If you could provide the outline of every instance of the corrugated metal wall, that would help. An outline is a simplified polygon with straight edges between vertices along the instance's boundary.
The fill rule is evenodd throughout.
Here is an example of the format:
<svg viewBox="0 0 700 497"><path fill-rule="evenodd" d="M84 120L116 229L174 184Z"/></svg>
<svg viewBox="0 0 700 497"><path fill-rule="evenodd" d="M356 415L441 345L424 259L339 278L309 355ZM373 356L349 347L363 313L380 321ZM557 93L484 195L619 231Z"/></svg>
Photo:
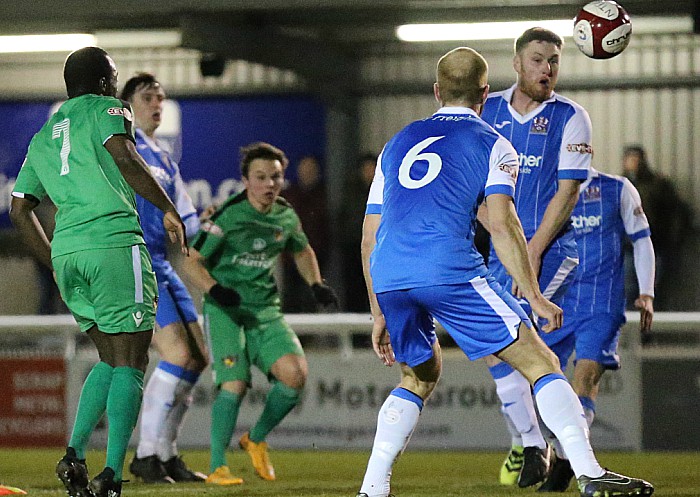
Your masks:
<svg viewBox="0 0 700 497"><path fill-rule="evenodd" d="M594 125L595 164L601 169L610 172L619 172L622 146L629 143L641 143L646 147L653 166L673 178L684 196L700 211L700 167L695 167L695 161L700 162L700 35L636 35L624 54L607 61L592 60L580 54L570 41L564 48L559 86L561 93L579 102L588 110ZM432 93L435 63L443 51L418 45L408 55L384 54L366 55L362 58L359 109L360 149L379 151L389 137L410 121L431 114L436 108ZM114 49L110 51L119 68L122 82L136 72L146 70L155 72L171 94L182 95L263 93L304 90L304 80L292 72L241 61L229 61L221 78L203 78L199 72L199 52L180 48L153 49ZM0 98L63 97L64 91L61 75L64 54L1 54L0 59ZM514 82L511 41L472 43L489 61L491 90L503 89Z"/></svg>
<svg viewBox="0 0 700 497"><path fill-rule="evenodd" d="M137 72L145 71L154 72L171 94L189 94L193 95L208 94L294 91L303 87L303 81L293 72L237 60L227 62L222 77L203 77L200 72L199 64L200 56L198 51L181 48L160 48L154 49L140 48L138 49L108 49L119 70L119 81L122 83ZM65 54L42 53L38 54L0 54L0 98L10 99L54 96L63 97L65 93L64 85L61 77Z"/></svg>
<svg viewBox="0 0 700 497"><path fill-rule="evenodd" d="M582 56L570 42L564 49L559 84L562 93L584 106L590 114L594 129L595 166L607 172L619 173L621 169L621 154L624 144L639 143L647 149L652 166L673 178L683 196L694 204L696 212L700 212L700 36L686 35L638 36L622 55L606 61L598 61ZM418 54L413 57L368 57L363 67L363 80L370 90L360 101L360 139L363 150L379 151L387 139L407 123L433 113L437 105L432 96L435 65L440 54ZM515 82L515 74L512 68L512 45L508 43L493 43L473 46L489 60L491 90L500 90ZM380 89L393 93L385 96L377 94Z"/></svg>

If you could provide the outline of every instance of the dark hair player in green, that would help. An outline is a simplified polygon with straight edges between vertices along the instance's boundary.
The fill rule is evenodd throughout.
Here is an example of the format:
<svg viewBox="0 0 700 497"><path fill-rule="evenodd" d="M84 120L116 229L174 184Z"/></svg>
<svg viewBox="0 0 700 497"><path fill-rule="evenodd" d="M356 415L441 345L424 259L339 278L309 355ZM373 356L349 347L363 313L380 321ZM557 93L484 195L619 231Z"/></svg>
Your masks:
<svg viewBox="0 0 700 497"><path fill-rule="evenodd" d="M266 143L255 143L242 149L241 172L245 190L231 197L206 221L192 243L191 256L184 265L195 286L205 292L203 311L205 335L209 344L215 384L220 388L212 409L210 474L206 482L221 485L241 484L243 479L231 475L225 455L236 425L240 404L251 380L250 367L255 364L272 382L262 414L253 428L240 439L239 445L249 453L257 475L266 480L275 480L275 472L269 460L265 439L269 432L277 426L299 401L307 376L308 366L299 340L284 319L280 309L280 300L273 276L273 271L279 255L284 251L291 252L301 276L311 287L318 304L337 305L336 294L322 280L315 254L308 242L294 209L280 196L287 159L282 151Z"/></svg>
<svg viewBox="0 0 700 497"><path fill-rule="evenodd" d="M187 253L183 224L174 206L135 149L131 111L128 104L116 98L117 71L113 61L103 49L88 46L71 53L65 61L64 77L69 98L33 138L12 194L11 219L29 248L42 263L53 269L62 296L80 327L96 345L100 359L85 380L69 445L56 470L71 497L116 497L120 495L124 458L141 404L144 372L148 361L147 351L151 342L157 298L157 287L135 206L134 191L165 212L163 223L172 241L179 240L183 252ZM106 410L109 428L105 469L89 482L85 454L90 435ZM51 244L32 211L46 195L57 207L56 226Z"/></svg>

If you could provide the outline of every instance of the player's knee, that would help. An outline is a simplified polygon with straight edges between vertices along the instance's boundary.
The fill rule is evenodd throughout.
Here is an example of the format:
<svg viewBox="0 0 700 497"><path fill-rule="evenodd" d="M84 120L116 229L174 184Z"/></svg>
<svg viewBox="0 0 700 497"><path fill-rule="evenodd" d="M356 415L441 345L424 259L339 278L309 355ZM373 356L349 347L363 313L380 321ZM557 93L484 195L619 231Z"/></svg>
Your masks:
<svg viewBox="0 0 700 497"><path fill-rule="evenodd" d="M294 389L300 389L304 388L308 375L308 366L305 358L292 354L287 354L276 361L271 368L271 373L277 380Z"/></svg>
<svg viewBox="0 0 700 497"><path fill-rule="evenodd" d="M141 358L136 360L137 364L137 365L132 367L136 367L135 368L145 372L147 370L149 362L149 356L147 352L140 357Z"/></svg>
<svg viewBox="0 0 700 497"><path fill-rule="evenodd" d="M541 355L543 360L544 365L553 373L561 373L561 367L560 362L558 357L552 350L545 346L546 347L542 347Z"/></svg>
<svg viewBox="0 0 700 497"><path fill-rule="evenodd" d="M586 363L590 361L579 361L576 367L573 380L572 385L577 395L581 396L592 397L596 395L602 372L598 365L594 363L591 367Z"/></svg>
<svg viewBox="0 0 700 497"><path fill-rule="evenodd" d="M247 386L246 382L242 381L228 381L224 382L219 386L220 390L224 390L237 395L242 399L245 395L247 391Z"/></svg>
<svg viewBox="0 0 700 497"><path fill-rule="evenodd" d="M188 348L184 343L172 342L166 347L161 347L160 354L162 359L172 364L185 368L190 369L188 366L192 366L193 360Z"/></svg>
<svg viewBox="0 0 700 497"><path fill-rule="evenodd" d="M434 390L439 380L441 372L441 368L437 362L430 367L422 367L423 365L413 368L406 366L402 367L402 376L400 386L416 394L424 400L428 399Z"/></svg>
<svg viewBox="0 0 700 497"><path fill-rule="evenodd" d="M285 367L280 371L280 375L276 378L289 387L299 390L304 389L308 375L306 369L300 366Z"/></svg>

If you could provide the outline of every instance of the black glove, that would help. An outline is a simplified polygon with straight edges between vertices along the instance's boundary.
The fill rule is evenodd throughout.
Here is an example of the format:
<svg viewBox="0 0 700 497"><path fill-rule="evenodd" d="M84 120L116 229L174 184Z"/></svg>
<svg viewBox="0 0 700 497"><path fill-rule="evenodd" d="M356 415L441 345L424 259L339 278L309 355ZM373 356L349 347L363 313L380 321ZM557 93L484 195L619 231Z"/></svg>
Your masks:
<svg viewBox="0 0 700 497"><path fill-rule="evenodd" d="M338 298L335 292L332 288L328 286L324 283L314 283L311 287L315 300L320 304L326 306L332 305L338 307Z"/></svg>
<svg viewBox="0 0 700 497"><path fill-rule="evenodd" d="M209 296L221 306L230 307L238 307L241 302L241 295L234 289L225 287L217 283L209 291Z"/></svg>

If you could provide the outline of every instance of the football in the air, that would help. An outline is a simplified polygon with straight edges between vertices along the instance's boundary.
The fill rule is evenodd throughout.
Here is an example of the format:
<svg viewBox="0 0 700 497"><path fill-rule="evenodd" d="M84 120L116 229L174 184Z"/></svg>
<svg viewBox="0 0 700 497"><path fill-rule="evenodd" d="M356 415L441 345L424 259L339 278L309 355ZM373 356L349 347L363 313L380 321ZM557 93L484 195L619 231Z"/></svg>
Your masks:
<svg viewBox="0 0 700 497"><path fill-rule="evenodd" d="M614 1L610 0L601 0L588 3L580 10L574 21L574 41L579 50L587 56L596 59L609 59L621 53L629 44L632 32L632 26L630 18L624 8Z"/></svg>

